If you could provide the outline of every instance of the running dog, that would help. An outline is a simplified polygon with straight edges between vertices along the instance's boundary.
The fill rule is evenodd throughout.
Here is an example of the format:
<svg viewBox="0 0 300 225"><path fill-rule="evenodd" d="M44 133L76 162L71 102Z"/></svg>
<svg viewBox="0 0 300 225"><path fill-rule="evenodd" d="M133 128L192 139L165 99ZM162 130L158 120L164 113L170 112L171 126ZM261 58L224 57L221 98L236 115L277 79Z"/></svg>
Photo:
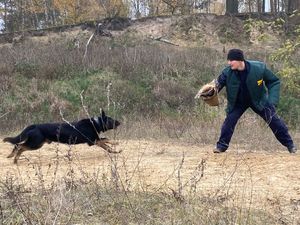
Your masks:
<svg viewBox="0 0 300 225"><path fill-rule="evenodd" d="M14 163L16 164L20 156L24 151L29 150L34 150L38 149L42 147L44 143L58 142L71 145L76 144L86 143L90 146L97 145L101 147L110 153L118 153L121 151L113 151L111 147L106 144L116 145L117 143L111 141L106 138L100 138L100 133L109 130L114 129L120 125L120 122L112 118L105 115L104 111L102 111L101 115L98 117L83 119L77 122L67 123L54 123L34 124L27 127L16 137L7 137L2 140L5 142L9 142L15 145L11 153L8 158L14 157Z"/></svg>

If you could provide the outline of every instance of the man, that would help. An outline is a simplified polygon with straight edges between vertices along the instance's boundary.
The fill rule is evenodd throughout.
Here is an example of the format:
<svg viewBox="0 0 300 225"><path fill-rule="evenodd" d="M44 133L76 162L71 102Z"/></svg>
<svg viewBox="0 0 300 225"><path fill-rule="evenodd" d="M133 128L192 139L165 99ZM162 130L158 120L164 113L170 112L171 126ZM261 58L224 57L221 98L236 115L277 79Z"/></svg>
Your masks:
<svg viewBox="0 0 300 225"><path fill-rule="evenodd" d="M224 69L216 81L216 85L218 92L226 85L227 98L228 102L227 109L227 116L222 126L220 138L213 152L216 153L221 153L227 150L236 125L239 119L242 115L249 107L266 121L279 142L286 147L290 153L296 153L297 149L293 142L293 141L284 122L280 119L276 113L275 106L279 103L280 80L268 69L264 63L256 61L249 61L244 59L243 51L239 49L231 49L228 53L227 59L229 66Z"/></svg>

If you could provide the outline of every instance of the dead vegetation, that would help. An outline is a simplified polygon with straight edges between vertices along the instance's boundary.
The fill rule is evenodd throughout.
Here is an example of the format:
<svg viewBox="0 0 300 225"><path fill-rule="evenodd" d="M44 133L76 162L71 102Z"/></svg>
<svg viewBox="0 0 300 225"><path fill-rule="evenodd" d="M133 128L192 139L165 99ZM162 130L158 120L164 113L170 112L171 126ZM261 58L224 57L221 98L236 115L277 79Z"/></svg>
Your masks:
<svg viewBox="0 0 300 225"><path fill-rule="evenodd" d="M213 79L223 66L225 51L234 44L229 41L234 31L233 23L243 25L237 18L200 15L193 18L165 17L134 22L124 30L110 30L112 37L95 36L87 47L86 43L95 29L72 27L66 32L50 32L45 36L26 37L18 41L1 45L0 76L0 126L1 133L14 133L30 123L39 122L61 121L60 111L64 112L65 119L72 120L85 116L86 111L82 108L80 93L85 90L84 100L91 116L102 108L109 108L109 112L121 120L122 124L117 133L107 134L121 143L115 147L123 151L119 156L112 156L96 148L88 148L84 145L78 147L54 144L46 145L39 151L26 152L16 167L6 157L10 152L12 146L0 142L0 176L0 221L4 224L129 224L300 224L299 154L291 156L276 140L261 119L249 112L239 122L228 153L216 156L211 153L218 136L221 124L224 118L224 96L219 108L211 108L192 99L202 84ZM240 33L238 46L245 47L248 56L268 61L269 52L279 43L276 35L272 45L266 45L265 40L246 46L242 45L250 40ZM296 129L291 131L296 143L300 141L298 126L294 124ZM168 40L176 45L161 42L160 39Z"/></svg>
<svg viewBox="0 0 300 225"><path fill-rule="evenodd" d="M299 156L292 157L284 152L265 153L245 150L235 145L228 154L215 157L210 150L212 146L189 145L171 141L164 142L140 140L133 141L123 140L119 148L123 148L123 153L116 157L110 157L96 148L91 150L83 146L73 147L48 145L38 152L27 153L17 167L2 159L1 173L2 181L0 186L2 217L1 222L6 223L87 223L94 223L125 224L129 222L135 224L163 224L171 224L175 222L181 224L212 224L225 222L230 223L235 222L239 224L297 224L299 220L299 174L291 172L290 167L299 170ZM1 144L2 149L1 158L9 151L8 146Z"/></svg>
<svg viewBox="0 0 300 225"><path fill-rule="evenodd" d="M111 155L97 147L89 147L85 145L71 146L60 144L47 144L39 150L25 153L20 159L17 167L6 157L11 151L12 145L1 143L1 159L0 174L2 178L0 185L1 205L1 222L19 224L73 223L144 224L218 224L222 223L253 224L298 224L300 220L299 215L299 200L300 196L299 177L299 155L291 155L266 131L267 127L263 127L253 120L259 119L247 113L241 121L233 138L231 147L226 154L216 155L212 153L214 139L217 137L220 121L212 120L206 125L182 118L182 123L175 123L171 120L164 120L154 123L145 119L133 121L125 121L116 133L107 134L120 142L115 148L123 152L117 155ZM300 138L299 134L293 132L296 142Z"/></svg>

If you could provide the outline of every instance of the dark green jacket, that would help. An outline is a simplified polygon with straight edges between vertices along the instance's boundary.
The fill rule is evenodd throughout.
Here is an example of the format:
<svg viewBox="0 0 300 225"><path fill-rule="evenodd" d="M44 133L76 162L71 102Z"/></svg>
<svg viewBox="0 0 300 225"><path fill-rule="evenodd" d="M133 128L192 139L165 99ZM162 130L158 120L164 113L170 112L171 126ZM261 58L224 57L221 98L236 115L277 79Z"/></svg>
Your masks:
<svg viewBox="0 0 300 225"><path fill-rule="evenodd" d="M247 78L246 83L251 99L251 101L255 108L262 110L268 102L273 105L277 105L279 101L280 85L280 80L276 77L274 73L268 69L264 63L257 61L245 61L249 63L249 70ZM226 112L231 112L234 106L235 106L239 90L240 84L240 79L238 78L237 71L232 70L230 65L223 70L221 75L218 77L217 82L219 92L225 85L226 87L227 97L228 103Z"/></svg>

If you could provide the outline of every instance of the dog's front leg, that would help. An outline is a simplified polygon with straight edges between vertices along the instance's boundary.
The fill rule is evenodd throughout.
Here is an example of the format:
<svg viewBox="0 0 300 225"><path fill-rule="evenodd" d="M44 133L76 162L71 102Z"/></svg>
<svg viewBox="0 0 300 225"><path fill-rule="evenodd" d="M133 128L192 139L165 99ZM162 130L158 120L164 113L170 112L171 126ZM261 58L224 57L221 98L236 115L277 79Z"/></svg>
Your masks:
<svg viewBox="0 0 300 225"><path fill-rule="evenodd" d="M107 145L107 143L112 145L116 145L119 143L111 141L106 138L102 138L102 139L96 141L96 145L97 145L102 148L109 152L110 153L119 153L123 150L118 151L114 151L111 147Z"/></svg>
<svg viewBox="0 0 300 225"><path fill-rule="evenodd" d="M113 141L106 138L102 138L101 140L100 138L100 141L106 144L109 144L114 146L119 144L117 141Z"/></svg>

